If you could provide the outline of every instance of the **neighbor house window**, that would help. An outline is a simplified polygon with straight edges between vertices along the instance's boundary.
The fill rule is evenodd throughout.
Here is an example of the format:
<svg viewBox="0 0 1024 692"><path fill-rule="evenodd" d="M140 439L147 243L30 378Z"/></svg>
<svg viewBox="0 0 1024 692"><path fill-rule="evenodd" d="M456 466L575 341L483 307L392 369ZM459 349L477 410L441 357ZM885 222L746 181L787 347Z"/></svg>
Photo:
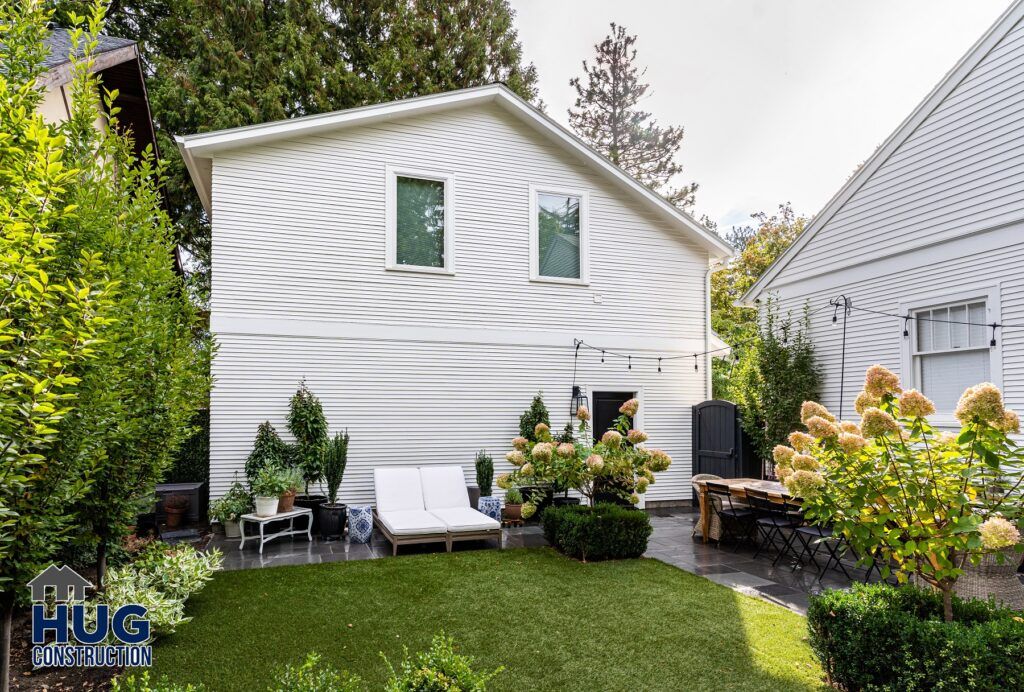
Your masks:
<svg viewBox="0 0 1024 692"><path fill-rule="evenodd" d="M587 254L586 212L587 200L584 193L546 190L531 187L531 278L538 280L547 280L570 283L585 283L587 276L586 268Z"/></svg>
<svg viewBox="0 0 1024 692"><path fill-rule="evenodd" d="M451 206L453 181L450 175L412 172L388 168L387 251L387 268L446 273L453 271L452 211Z"/></svg>
<svg viewBox="0 0 1024 692"><path fill-rule="evenodd" d="M987 300L975 299L910 311L915 318L911 349L914 385L933 401L939 414L949 414L955 410L958 400L965 389L978 383L992 381L993 349L990 345L991 329L985 326L993 321L988 317Z"/></svg>

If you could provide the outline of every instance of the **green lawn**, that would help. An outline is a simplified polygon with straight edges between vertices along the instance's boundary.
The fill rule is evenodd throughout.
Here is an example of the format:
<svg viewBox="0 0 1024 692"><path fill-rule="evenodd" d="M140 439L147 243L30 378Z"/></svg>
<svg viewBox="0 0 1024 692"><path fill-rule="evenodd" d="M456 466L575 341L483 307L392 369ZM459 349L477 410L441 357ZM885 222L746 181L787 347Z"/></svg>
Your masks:
<svg viewBox="0 0 1024 692"><path fill-rule="evenodd" d="M428 648L432 634L443 630L454 637L462 652L475 656L480 669L507 668L492 684L497 690L819 690L821 675L806 642L806 620L790 611L741 594L651 559L581 564L546 548L474 551L420 555L378 560L220 573L187 607L194 620L180 627L178 633L161 641L154 650L155 673L182 682L203 682L212 690L262 690L276 668L315 650L339 668L355 672L377 689L386 676L381 651L397 664L404 644L414 651Z"/></svg>

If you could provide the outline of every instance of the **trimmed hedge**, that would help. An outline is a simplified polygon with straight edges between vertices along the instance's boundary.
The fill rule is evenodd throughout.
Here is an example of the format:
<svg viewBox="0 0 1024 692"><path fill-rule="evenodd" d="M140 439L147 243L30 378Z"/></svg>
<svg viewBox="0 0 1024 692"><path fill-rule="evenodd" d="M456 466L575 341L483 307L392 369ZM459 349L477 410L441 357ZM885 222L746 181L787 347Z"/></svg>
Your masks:
<svg viewBox="0 0 1024 692"><path fill-rule="evenodd" d="M602 503L598 503L594 508L578 505L552 506L546 509L542 517L544 534L549 543L565 554L584 561L637 558L645 552L652 529L648 515L643 510Z"/></svg>
<svg viewBox="0 0 1024 692"><path fill-rule="evenodd" d="M833 685L848 691L871 690L915 691L920 690L1024 690L1024 620L1016 613L979 600L964 601L953 597L954 622L943 622L941 594L909 586L895 587L885 584L866 585L857 584L851 592L831 591L811 597L807 616L811 646Z"/></svg>

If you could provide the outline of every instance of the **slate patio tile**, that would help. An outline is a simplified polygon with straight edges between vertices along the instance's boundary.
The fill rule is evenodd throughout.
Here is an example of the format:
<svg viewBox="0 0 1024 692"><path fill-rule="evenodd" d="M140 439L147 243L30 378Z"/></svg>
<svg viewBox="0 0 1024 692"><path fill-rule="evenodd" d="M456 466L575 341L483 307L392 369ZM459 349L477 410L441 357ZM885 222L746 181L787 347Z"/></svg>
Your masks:
<svg viewBox="0 0 1024 692"><path fill-rule="evenodd" d="M760 587L772 585L775 582L744 572L734 571L732 572L718 573L708 574L704 575L707 579L731 588L744 587Z"/></svg>

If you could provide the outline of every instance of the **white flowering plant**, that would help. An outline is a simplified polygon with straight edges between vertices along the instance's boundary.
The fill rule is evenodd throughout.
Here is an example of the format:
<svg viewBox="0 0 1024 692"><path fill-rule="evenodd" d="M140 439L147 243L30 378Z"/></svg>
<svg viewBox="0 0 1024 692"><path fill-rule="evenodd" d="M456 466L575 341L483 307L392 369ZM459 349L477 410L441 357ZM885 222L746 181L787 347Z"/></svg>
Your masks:
<svg viewBox="0 0 1024 692"><path fill-rule="evenodd" d="M515 467L513 471L498 478L497 483L503 489L534 484L541 484L577 489L593 506L596 494L607 492L619 495L636 505L640 497L655 480L655 473L667 470L672 458L662 450L646 447L647 434L632 427L631 423L639 409L639 401L631 398L619 408L620 415L596 443L590 444L589 423L591 417L588 408L580 406L576 414L579 434L574 442L556 442L547 424L539 423L534 431L536 443L520 436L512 440L513 449L506 454L506 460ZM523 504L523 516L528 519L537 509L531 501Z"/></svg>
<svg viewBox="0 0 1024 692"><path fill-rule="evenodd" d="M936 429L927 420L936 411L933 403L917 390L902 390L898 376L878 364L868 369L863 389L854 404L861 421L838 421L822 404L804 402L800 416L806 431L794 431L789 437L790 446L780 445L773 450L778 475L789 491L802 500L807 518L833 527L864 560L877 559L885 576L893 571L902 583L913 574L943 593L947 620L952 618L951 597L954 585L969 560L979 560L982 553L1020 549L1021 536L1017 526L1024 501L1024 453L1011 436L1021 430L1017 414L1005 408L1000 390L988 382L967 389L961 398L955 414L961 425L958 435Z"/></svg>

